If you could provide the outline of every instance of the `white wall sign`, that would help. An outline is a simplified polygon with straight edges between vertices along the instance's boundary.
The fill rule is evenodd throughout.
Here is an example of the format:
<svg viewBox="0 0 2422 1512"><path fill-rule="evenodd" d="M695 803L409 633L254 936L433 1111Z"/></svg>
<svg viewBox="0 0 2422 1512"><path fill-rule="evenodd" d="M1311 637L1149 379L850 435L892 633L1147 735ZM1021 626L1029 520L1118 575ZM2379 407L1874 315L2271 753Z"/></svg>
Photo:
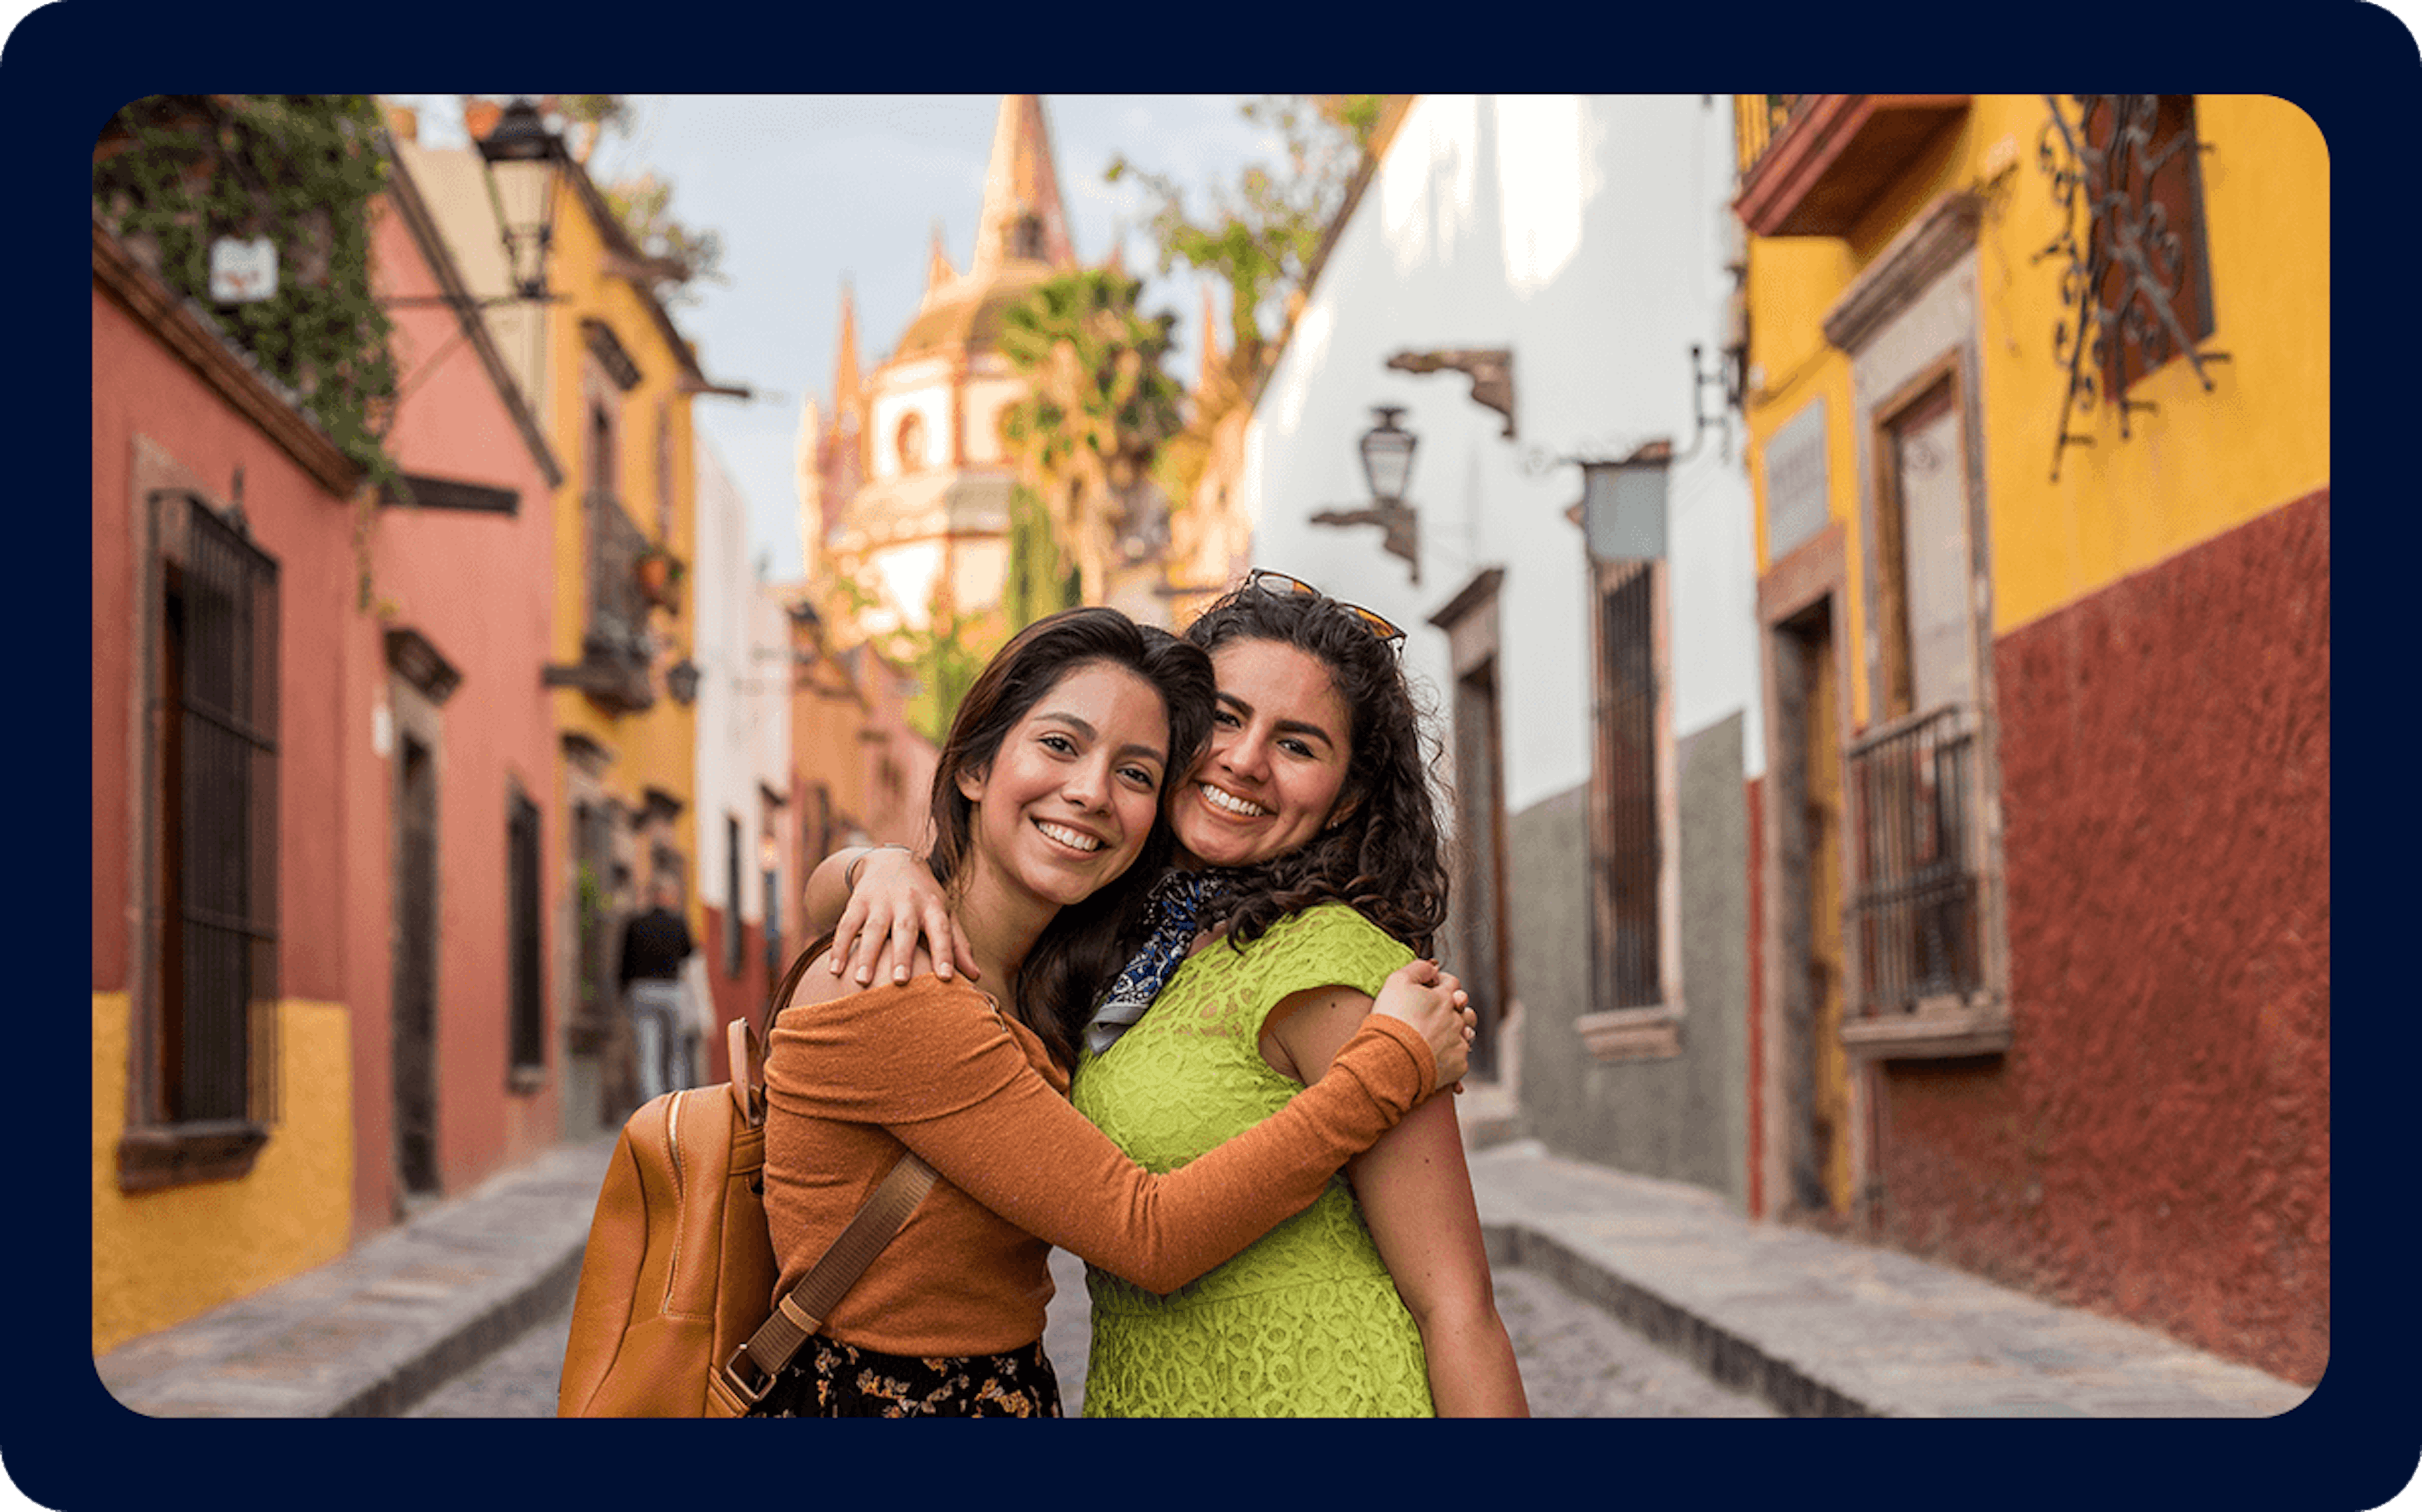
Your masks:
<svg viewBox="0 0 2422 1512"><path fill-rule="evenodd" d="M1774 559L1817 534L1829 520L1825 402L1819 396L1777 432L1765 449L1769 553Z"/></svg>
<svg viewBox="0 0 2422 1512"><path fill-rule="evenodd" d="M217 304L258 303L275 296L277 288L277 257L275 243L266 238L244 240L222 237L212 242L210 263L210 293Z"/></svg>

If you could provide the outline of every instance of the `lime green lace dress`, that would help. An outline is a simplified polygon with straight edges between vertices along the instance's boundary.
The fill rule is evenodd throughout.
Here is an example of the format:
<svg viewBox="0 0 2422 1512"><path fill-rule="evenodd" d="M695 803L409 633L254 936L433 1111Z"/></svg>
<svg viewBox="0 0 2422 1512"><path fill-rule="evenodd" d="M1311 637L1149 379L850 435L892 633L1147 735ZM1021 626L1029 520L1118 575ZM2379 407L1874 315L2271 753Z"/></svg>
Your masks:
<svg viewBox="0 0 2422 1512"><path fill-rule="evenodd" d="M1088 1270L1093 1333L1082 1403L1085 1416L1432 1416L1423 1345L1342 1174L1311 1207L1197 1281L1163 1298L1098 1270ZM1075 1105L1149 1171L1178 1167L1281 1109L1302 1086L1271 1068L1259 1053L1259 1030L1279 1001L1307 988L1342 984L1373 995L1412 953L1345 905L1324 903L1282 920L1241 952L1217 941L1185 961L1140 1020L1100 1056L1083 1055L1072 1087Z"/></svg>

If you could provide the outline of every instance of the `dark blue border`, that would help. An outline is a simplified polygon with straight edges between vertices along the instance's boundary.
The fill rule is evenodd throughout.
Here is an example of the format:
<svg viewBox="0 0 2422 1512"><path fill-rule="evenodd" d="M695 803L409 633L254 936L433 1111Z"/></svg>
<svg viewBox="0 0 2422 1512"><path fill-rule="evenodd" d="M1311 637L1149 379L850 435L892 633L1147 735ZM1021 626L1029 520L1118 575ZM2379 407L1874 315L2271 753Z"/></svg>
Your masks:
<svg viewBox="0 0 2422 1512"><path fill-rule="evenodd" d="M1003 1495L1233 1504L1242 1496L1386 1504L1536 1497L1709 1504L1838 1496L1866 1506L2372 1508L2407 1484L2422 1444L2411 1251L2400 1242L2415 1189L2414 984L2387 961L2411 922L2413 825L2390 764L2405 754L2414 629L2383 614L2406 599L2384 579L2410 559L2413 468L2386 476L2417 349L2405 211L2416 175L2417 44L2387 12L2344 0L2174 14L2107 8L1691 7L1578 23L1546 8L1379 8L1317 20L1302 10L1060 12L817 8L746 9L211 8L62 0L25 18L0 55L0 137L17 151L6 253L29 337L14 441L23 731L27 943L85 939L57 864L88 840L49 782L89 791L89 745L39 736L39 709L72 707L47 631L82 600L67 568L90 543L66 505L88 494L88 330L81 305L89 141L124 98L197 87L408 88L465 81L709 90L1054 89L1359 86L1667 90L1759 78L1791 86L1952 82L1971 89L2148 87L2280 94L2308 111L2331 143L2335 304L2351 319L2334 337L2334 485L2352 512L2335 519L2334 658L2359 696L2334 703L2335 873L2335 953L2333 1364L2309 1403L2273 1422L1593 1423L943 1428L906 1454L893 1431L835 1427L759 1434L683 1425L156 1422L124 1412L101 1391L88 1364L88 1178L78 1134L90 1115L70 953L21 949L28 990L18 1000L13 1293L0 1446L17 1486L45 1506L632 1503L876 1505Z"/></svg>

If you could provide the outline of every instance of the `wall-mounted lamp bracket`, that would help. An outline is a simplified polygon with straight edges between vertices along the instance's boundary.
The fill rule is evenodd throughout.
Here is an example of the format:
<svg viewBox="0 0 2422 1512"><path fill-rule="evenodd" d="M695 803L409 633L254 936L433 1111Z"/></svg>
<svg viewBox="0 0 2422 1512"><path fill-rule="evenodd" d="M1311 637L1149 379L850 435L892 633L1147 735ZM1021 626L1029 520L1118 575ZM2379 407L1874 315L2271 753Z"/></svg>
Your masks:
<svg viewBox="0 0 2422 1512"><path fill-rule="evenodd" d="M1386 368L1420 375L1448 369L1464 373L1470 381L1471 400L1504 416L1502 439L1516 438L1515 401L1511 349L1456 349L1422 352L1403 351L1387 359Z"/></svg>

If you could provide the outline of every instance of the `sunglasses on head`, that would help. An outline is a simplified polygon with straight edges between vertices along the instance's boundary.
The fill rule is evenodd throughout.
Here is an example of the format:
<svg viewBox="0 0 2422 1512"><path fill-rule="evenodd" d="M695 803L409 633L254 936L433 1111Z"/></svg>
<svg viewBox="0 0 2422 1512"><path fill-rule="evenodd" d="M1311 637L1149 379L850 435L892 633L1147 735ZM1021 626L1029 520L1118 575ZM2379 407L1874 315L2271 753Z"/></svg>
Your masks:
<svg viewBox="0 0 2422 1512"><path fill-rule="evenodd" d="M1376 637L1392 644L1401 645L1407 637L1406 631L1370 609L1329 597L1309 584L1288 575L1266 569L1252 569L1245 580L1247 586L1280 597L1305 597L1327 600L1354 617Z"/></svg>

